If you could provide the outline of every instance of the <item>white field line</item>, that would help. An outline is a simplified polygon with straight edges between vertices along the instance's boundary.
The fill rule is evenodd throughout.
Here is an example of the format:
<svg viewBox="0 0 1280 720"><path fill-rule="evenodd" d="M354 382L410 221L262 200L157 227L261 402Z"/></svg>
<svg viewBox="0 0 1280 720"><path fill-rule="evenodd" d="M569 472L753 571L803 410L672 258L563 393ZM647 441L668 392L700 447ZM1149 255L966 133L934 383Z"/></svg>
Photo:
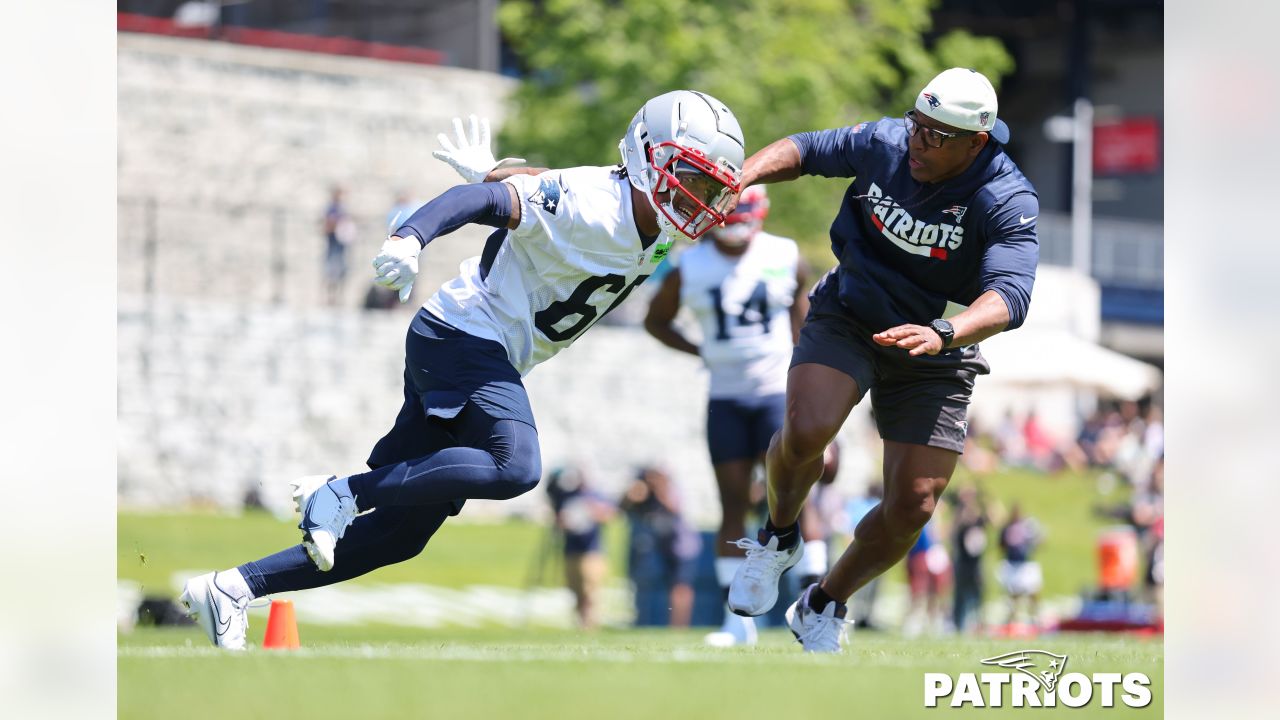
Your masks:
<svg viewBox="0 0 1280 720"><path fill-rule="evenodd" d="M494 647L449 645L442 647L395 645L305 647L291 651L267 651L255 649L244 653L232 653L211 647L165 646L125 646L117 649L117 658L152 660L223 657L258 657L265 656L304 659L356 659L434 661L461 661L481 663L544 662L603 662L620 664L639 663L775 664L804 665L853 665L867 663L880 667L915 667L921 662L921 658L875 656L859 657L855 655L827 656L804 654L797 645L793 653L772 651L756 652L695 647L668 649L636 650L576 647Z"/></svg>

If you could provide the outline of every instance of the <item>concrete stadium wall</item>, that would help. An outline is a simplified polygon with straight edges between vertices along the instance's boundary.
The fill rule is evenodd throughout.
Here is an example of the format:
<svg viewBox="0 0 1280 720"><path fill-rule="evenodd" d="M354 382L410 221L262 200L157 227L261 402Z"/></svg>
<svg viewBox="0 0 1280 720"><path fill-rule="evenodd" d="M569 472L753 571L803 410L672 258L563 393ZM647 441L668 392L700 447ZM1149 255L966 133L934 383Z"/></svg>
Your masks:
<svg viewBox="0 0 1280 720"><path fill-rule="evenodd" d="M393 422L401 401L406 314L318 309L311 312L190 300L143 301L120 299L118 345L118 489L121 506L151 508L202 505L235 510L250 491L281 513L290 509L286 483L297 476L322 473L347 474L363 470L368 451ZM525 380L538 421L545 470L570 462L584 465L607 493L620 493L639 464L659 462L670 469L694 518L705 527L718 521L718 501L705 443L706 378L698 359L667 350L638 328L601 325L586 333L576 344L533 371ZM859 411L844 430L845 461L839 481L859 487L872 471L866 417ZM465 514L543 513L545 500L539 491L505 503L472 502Z"/></svg>
<svg viewBox="0 0 1280 720"><path fill-rule="evenodd" d="M497 129L504 119L503 100L514 82L498 75L454 68L413 65L192 40L122 33L118 36L118 276L121 295L152 291L164 296L264 302L272 300L278 274L280 301L295 307L308 307L321 299L323 240L320 224L332 184L346 187L348 208L356 216L361 238L351 252L351 269L344 305L357 305L369 284L365 268L386 235L386 215L399 189L421 202L460 182L453 170L431 156L438 132L451 131L451 117L473 113L490 118ZM479 229L463 229L449 251L433 250L424 284L435 288L486 235Z"/></svg>

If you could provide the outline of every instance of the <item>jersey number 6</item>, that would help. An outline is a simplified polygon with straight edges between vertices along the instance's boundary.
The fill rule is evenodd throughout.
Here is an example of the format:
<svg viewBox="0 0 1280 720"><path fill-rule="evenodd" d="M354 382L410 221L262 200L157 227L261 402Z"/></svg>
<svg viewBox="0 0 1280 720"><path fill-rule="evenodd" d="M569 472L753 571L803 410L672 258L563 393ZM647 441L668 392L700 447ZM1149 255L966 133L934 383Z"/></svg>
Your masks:
<svg viewBox="0 0 1280 720"><path fill-rule="evenodd" d="M589 277L580 284L568 298L553 303L534 315L534 326L553 342L563 342L573 338L590 327L596 320L611 311L625 299L633 289L644 281L649 275L640 275L628 286L624 276L613 274ZM618 295L602 314L589 301L593 294L600 289ZM578 317L569 327L562 329L555 328L564 318Z"/></svg>

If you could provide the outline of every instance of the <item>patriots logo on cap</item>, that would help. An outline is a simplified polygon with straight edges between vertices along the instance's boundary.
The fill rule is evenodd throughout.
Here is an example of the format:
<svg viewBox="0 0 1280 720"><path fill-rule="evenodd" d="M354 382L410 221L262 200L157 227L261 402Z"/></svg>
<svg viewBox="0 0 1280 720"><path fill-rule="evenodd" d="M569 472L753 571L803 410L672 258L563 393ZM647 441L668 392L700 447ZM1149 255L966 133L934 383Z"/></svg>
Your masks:
<svg viewBox="0 0 1280 720"><path fill-rule="evenodd" d="M1048 692L1052 693L1069 657L1040 650L1025 650L1012 652L981 660L982 664L1014 669L1031 676L1041 683Z"/></svg>
<svg viewBox="0 0 1280 720"><path fill-rule="evenodd" d="M926 100L930 106L930 107L935 109L940 106L940 101L934 94L930 93L922 93L922 95Z"/></svg>
<svg viewBox="0 0 1280 720"><path fill-rule="evenodd" d="M981 111L979 117L981 125L986 126L989 119L990 113L989 111Z"/></svg>

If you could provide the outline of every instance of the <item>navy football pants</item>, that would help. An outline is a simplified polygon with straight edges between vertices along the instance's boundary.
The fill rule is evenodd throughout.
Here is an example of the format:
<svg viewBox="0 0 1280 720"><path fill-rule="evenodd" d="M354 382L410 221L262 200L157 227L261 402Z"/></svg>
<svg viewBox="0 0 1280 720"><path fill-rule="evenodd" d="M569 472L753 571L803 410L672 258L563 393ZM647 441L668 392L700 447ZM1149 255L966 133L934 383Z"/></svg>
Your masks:
<svg viewBox="0 0 1280 720"><path fill-rule="evenodd" d="M300 544L239 568L256 597L329 585L417 556L449 515L457 513L466 498L507 499L534 488L540 478L541 468L537 432L532 426L517 420L493 418L473 403L469 403L452 419L432 418L416 424L419 430L414 449L435 448L423 456L396 462L393 454L407 452L404 442L394 442L394 432L379 442L369 460L374 469L348 478L359 509L374 511L356 518L336 546L335 567L327 573L318 571ZM404 428L404 408L396 426Z"/></svg>

